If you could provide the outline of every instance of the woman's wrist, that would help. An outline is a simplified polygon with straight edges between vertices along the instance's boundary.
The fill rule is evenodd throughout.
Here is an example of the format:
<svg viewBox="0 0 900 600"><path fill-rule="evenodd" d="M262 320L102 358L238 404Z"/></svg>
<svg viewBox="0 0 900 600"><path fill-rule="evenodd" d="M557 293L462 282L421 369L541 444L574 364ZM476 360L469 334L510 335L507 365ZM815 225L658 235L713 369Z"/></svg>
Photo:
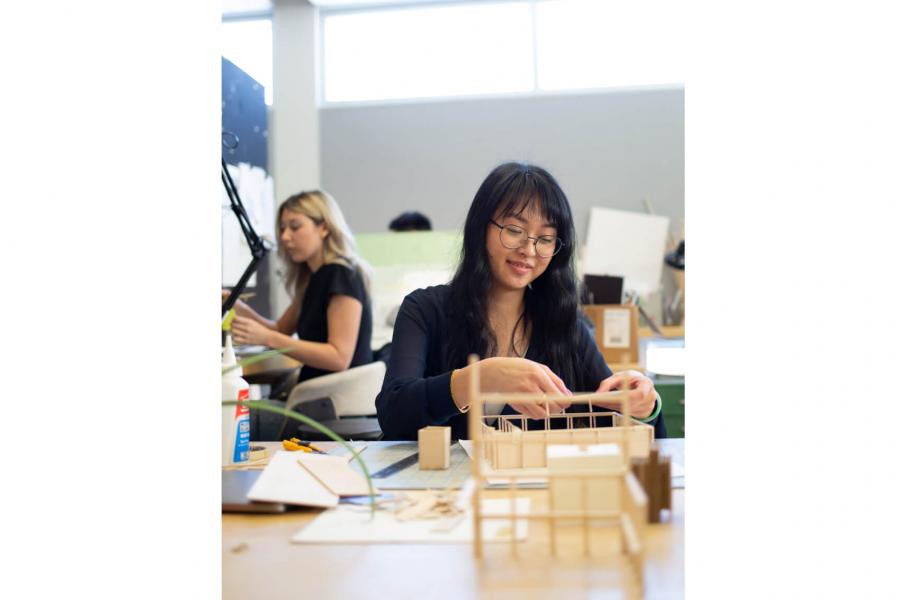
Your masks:
<svg viewBox="0 0 900 600"><path fill-rule="evenodd" d="M638 420L643 422L648 423L654 420L658 417L661 412L662 402L661 398L658 392L655 391L656 397L654 408L652 412L647 416L642 418L638 418Z"/></svg>
<svg viewBox="0 0 900 600"><path fill-rule="evenodd" d="M451 373L450 382L450 391L451 399L461 414L469 411L470 406L465 391L468 378L468 373L466 368L453 370Z"/></svg>
<svg viewBox="0 0 900 600"><path fill-rule="evenodd" d="M264 345L270 348L281 348L287 346L280 338L283 334L275 330L267 329L265 336Z"/></svg>

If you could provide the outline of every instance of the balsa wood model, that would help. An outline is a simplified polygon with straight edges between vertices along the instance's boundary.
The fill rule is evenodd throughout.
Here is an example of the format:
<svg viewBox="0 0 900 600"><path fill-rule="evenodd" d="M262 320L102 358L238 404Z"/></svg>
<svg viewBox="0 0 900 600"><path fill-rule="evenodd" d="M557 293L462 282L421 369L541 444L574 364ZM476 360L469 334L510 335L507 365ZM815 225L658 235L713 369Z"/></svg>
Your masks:
<svg viewBox="0 0 900 600"><path fill-rule="evenodd" d="M586 413L574 415L546 415L544 431L527 432L527 420L523 417L499 418L500 431L485 425L483 410L485 403L523 402L541 404L546 398L540 394L486 394L480 392L480 375L476 356L472 355L468 361L473 368L470 383L469 428L472 444L472 459L474 534L474 555L480 559L483 555L482 524L487 519L505 519L510 521L514 531L517 518L544 521L550 526L550 555L560 557L560 540L568 540L567 548L571 547L571 535L565 535L573 526L580 529L580 549L584 556L591 556L591 529L601 521L618 527L621 551L628 559L639 593L643 588L644 533L648 515L647 496L631 470L631 454L648 455L653 441L653 428L631 419L627 380L623 382L622 390L604 394L586 394L577 398L575 402L614 400L621 402L622 413L611 427L590 427L585 430L574 430L571 417L604 417L615 413ZM482 493L487 484L482 463L486 457L491 465L503 467L546 466L548 471L548 499L546 511L516 514L514 501L509 512L487 514L482 508ZM519 476L514 468L503 473L509 476L511 497L515 499ZM566 429L549 431L549 423L553 417L569 418ZM513 535L510 541L513 555L517 555L517 541ZM510 424L513 419L520 419L521 428Z"/></svg>

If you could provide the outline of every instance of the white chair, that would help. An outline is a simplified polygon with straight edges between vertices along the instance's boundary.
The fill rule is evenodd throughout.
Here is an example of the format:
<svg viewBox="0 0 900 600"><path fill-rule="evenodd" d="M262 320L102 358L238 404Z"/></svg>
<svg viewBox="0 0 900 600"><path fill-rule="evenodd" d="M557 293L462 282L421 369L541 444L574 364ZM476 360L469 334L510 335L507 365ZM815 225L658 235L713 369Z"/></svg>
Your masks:
<svg viewBox="0 0 900 600"><path fill-rule="evenodd" d="M330 428L343 437L354 439L377 439L381 435L376 416L375 399L381 388L386 370L385 364L379 360L369 364L314 378L297 384L291 391L286 402L286 408L310 416ZM315 437L316 430L300 425L299 429L306 437ZM287 421L282 429L282 435L292 427Z"/></svg>

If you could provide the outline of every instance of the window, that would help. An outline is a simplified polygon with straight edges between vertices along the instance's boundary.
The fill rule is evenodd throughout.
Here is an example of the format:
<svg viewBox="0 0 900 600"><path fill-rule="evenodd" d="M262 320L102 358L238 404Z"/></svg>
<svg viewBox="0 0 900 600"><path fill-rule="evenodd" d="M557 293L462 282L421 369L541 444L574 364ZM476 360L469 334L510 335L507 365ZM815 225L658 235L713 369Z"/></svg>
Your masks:
<svg viewBox="0 0 900 600"><path fill-rule="evenodd" d="M435 96L450 96L528 91L534 88L533 41L529 3L496 3L386 10L326 15L323 20L324 98L326 102L373 100Z"/></svg>
<svg viewBox="0 0 900 600"><path fill-rule="evenodd" d="M474 2L461 4L350 11L322 10L322 97L325 103L531 92L623 86L677 84L683 80L678 4L634 0L525 0L507 2Z"/></svg>
<svg viewBox="0 0 900 600"><path fill-rule="evenodd" d="M555 90L678 83L683 80L681 51L677 12L660 5L628 1L567 0L552 2L537 2L535 8L538 90Z"/></svg>
<svg viewBox="0 0 900 600"><path fill-rule="evenodd" d="M226 21L222 22L222 55L251 76L265 88L265 103L271 106L272 102L273 83L272 66L272 33L271 18L259 19Z"/></svg>

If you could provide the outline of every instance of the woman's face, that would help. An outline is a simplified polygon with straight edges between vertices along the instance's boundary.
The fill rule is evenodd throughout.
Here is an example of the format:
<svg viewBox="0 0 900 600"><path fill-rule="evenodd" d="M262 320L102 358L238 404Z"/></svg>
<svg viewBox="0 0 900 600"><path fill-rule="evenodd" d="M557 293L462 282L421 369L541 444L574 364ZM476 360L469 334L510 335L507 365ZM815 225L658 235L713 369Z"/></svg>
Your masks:
<svg viewBox="0 0 900 600"><path fill-rule="evenodd" d="M305 262L322 251L324 238L329 234L324 224L316 224L311 218L297 211L286 209L281 214L279 225L280 239L283 248L293 263Z"/></svg>
<svg viewBox="0 0 900 600"><path fill-rule="evenodd" d="M523 289L545 271L552 258L543 258L536 253L534 239L528 239L522 247L509 249L501 241L501 228L489 222L486 234L486 245L492 273L494 286L502 289L513 290ZM502 226L510 225L522 230L531 238L542 236L557 236L556 228L549 224L544 215L533 209L536 203L532 203L528 210L520 214L501 217L495 213L493 221Z"/></svg>

